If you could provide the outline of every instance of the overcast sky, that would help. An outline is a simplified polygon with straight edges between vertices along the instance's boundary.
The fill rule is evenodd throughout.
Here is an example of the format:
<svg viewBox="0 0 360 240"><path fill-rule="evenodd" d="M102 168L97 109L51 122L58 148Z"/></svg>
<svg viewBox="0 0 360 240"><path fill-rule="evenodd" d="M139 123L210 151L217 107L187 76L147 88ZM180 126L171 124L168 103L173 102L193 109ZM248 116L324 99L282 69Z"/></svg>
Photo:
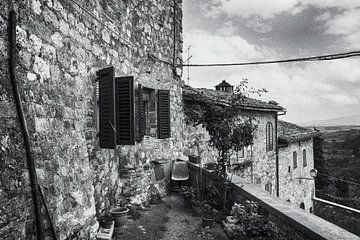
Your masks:
<svg viewBox="0 0 360 240"><path fill-rule="evenodd" d="M184 52L191 43L191 63L218 63L239 62L291 58L360 50L360 0L183 0L183 15ZM194 87L201 87L212 88L223 79L235 85L243 78L247 78L250 86L258 88L265 88L270 92L261 97L265 100L274 100L287 109L287 114L282 119L298 123L312 120L360 114L360 57L340 60L310 63L292 63L268 65L232 67L190 68L190 85ZM185 67L183 78L187 83L187 71Z"/></svg>

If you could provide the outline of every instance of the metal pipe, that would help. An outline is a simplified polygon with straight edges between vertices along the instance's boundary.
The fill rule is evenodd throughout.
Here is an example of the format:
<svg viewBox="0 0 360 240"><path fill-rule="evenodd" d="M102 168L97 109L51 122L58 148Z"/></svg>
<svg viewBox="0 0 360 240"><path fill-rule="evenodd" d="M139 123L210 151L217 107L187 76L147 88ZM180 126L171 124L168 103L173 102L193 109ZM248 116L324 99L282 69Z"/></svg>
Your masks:
<svg viewBox="0 0 360 240"><path fill-rule="evenodd" d="M279 159L278 142L278 114L275 114L275 148L276 166L276 196L279 197L279 164Z"/></svg>
<svg viewBox="0 0 360 240"><path fill-rule="evenodd" d="M173 69L175 72L176 56L176 0L173 0Z"/></svg>
<svg viewBox="0 0 360 240"><path fill-rule="evenodd" d="M39 196L39 191L38 187L36 170L34 161L31 154L30 142L29 135L27 127L18 87L15 74L16 56L16 14L12 7L9 13L8 37L9 41L9 73L13 91L15 102L22 134L24 139L24 143L26 154L27 165L29 174L32 197L34 205L35 220L37 232L37 240L44 240L44 231L42 222L41 211L41 206Z"/></svg>

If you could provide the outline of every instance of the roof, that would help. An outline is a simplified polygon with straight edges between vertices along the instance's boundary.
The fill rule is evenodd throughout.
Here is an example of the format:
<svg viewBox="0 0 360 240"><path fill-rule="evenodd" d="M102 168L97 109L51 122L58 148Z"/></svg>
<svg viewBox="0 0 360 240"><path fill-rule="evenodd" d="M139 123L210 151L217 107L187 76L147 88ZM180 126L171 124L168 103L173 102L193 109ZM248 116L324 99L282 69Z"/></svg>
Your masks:
<svg viewBox="0 0 360 240"><path fill-rule="evenodd" d="M185 101L193 101L208 102L210 101L220 105L227 105L232 95L232 93L203 88L193 88L189 86L185 85L183 88L183 95ZM245 109L263 111L270 111L277 112L286 111L284 108L276 104L264 102L256 99L250 98L246 98L242 107Z"/></svg>
<svg viewBox="0 0 360 240"><path fill-rule="evenodd" d="M215 86L216 87L234 87L232 85L227 82L225 81L227 80L223 80L222 82Z"/></svg>
<svg viewBox="0 0 360 240"><path fill-rule="evenodd" d="M317 131L302 127L299 126L295 124L280 120L278 120L278 138L280 142L284 142L288 143L297 142L303 140L309 139L319 134Z"/></svg>

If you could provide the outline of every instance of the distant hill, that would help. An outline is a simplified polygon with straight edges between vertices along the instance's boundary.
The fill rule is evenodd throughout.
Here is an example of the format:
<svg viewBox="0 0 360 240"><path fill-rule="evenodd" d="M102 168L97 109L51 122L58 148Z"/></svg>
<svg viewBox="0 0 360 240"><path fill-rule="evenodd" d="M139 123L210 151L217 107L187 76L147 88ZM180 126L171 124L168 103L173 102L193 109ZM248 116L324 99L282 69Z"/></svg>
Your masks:
<svg viewBox="0 0 360 240"><path fill-rule="evenodd" d="M346 125L360 126L360 115L353 115L351 116L342 117L327 119L323 120L319 120L311 121L299 124L302 126L348 126Z"/></svg>

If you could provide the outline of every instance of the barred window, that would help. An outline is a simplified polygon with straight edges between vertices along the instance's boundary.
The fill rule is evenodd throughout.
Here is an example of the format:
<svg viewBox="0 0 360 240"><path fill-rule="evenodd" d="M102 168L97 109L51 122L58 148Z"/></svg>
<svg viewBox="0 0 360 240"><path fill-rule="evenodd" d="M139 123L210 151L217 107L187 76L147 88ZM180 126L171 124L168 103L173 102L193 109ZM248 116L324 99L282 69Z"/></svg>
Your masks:
<svg viewBox="0 0 360 240"><path fill-rule="evenodd" d="M266 125L266 151L272 151L274 147L274 141L273 130L273 126L271 122L268 122Z"/></svg>
<svg viewBox="0 0 360 240"><path fill-rule="evenodd" d="M293 153L293 168L296 169L297 167L297 153L295 150Z"/></svg>

